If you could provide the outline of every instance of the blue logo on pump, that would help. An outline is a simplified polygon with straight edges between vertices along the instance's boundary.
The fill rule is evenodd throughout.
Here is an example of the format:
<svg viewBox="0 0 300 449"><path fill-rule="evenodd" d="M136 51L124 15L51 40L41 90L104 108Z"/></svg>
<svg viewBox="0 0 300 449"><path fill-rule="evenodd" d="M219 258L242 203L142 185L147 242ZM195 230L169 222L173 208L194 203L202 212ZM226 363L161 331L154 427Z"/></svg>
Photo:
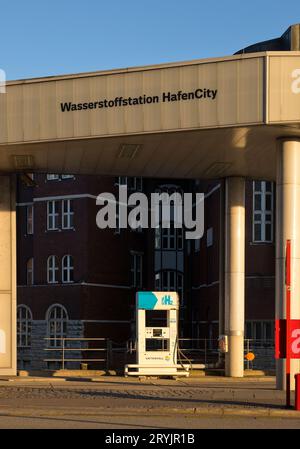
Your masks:
<svg viewBox="0 0 300 449"><path fill-rule="evenodd" d="M163 295L162 301L162 305L173 305L173 303L172 299L170 295L165 295L164 297Z"/></svg>
<svg viewBox="0 0 300 449"><path fill-rule="evenodd" d="M156 296L151 292L138 292L137 295L138 307L139 309L152 310L154 309L158 301Z"/></svg>

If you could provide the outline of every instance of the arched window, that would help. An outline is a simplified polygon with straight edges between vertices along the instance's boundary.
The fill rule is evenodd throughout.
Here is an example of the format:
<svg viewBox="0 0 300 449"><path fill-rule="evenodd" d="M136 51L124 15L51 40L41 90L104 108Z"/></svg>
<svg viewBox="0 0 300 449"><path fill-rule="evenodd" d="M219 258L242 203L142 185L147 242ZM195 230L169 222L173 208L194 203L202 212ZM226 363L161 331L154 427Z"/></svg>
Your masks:
<svg viewBox="0 0 300 449"><path fill-rule="evenodd" d="M29 258L31 259L28 259L26 267L26 284L29 285L33 285L34 283L34 262L33 258Z"/></svg>
<svg viewBox="0 0 300 449"><path fill-rule="evenodd" d="M58 281L58 260L56 256L52 255L48 257L47 264L47 282L50 283L57 283Z"/></svg>
<svg viewBox="0 0 300 449"><path fill-rule="evenodd" d="M30 347L31 345L31 337L32 319L32 315L31 311L29 307L25 305L19 305L17 309L17 343L18 347Z"/></svg>
<svg viewBox="0 0 300 449"><path fill-rule="evenodd" d="M65 255L62 260L62 282L65 283L70 283L74 281L74 266L73 257L69 255Z"/></svg>
<svg viewBox="0 0 300 449"><path fill-rule="evenodd" d="M49 346L54 347L62 347L62 338L65 338L67 335L67 329L68 315L66 309L62 305L58 304L53 304L48 310L46 315L47 325L47 335L49 339Z"/></svg>

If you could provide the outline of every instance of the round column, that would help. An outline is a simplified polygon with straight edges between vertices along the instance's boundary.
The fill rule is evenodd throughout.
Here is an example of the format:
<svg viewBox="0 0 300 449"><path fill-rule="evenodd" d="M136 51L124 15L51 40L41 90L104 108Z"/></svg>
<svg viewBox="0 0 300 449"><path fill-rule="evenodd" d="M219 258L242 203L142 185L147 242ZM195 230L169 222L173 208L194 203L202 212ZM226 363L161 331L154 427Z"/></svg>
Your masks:
<svg viewBox="0 0 300 449"><path fill-rule="evenodd" d="M278 141L277 158L276 212L276 309L275 311L276 319L286 319L285 265L286 241L291 239L291 319L300 319L300 139L294 138L283 138ZM285 359L276 360L276 385L278 389L285 389L286 385L285 378ZM295 389L294 374L300 371L299 360L295 359L291 361L291 389Z"/></svg>
<svg viewBox="0 0 300 449"><path fill-rule="evenodd" d="M17 305L16 300L16 216L15 210L16 198L16 177L13 175L1 175L0 178L0 375L16 375L16 309Z"/></svg>
<svg viewBox="0 0 300 449"><path fill-rule="evenodd" d="M225 375L232 377L243 377L244 367L244 320L245 298L245 182L244 178L238 177L231 177L226 179L225 247L225 333L228 337L228 351L225 355Z"/></svg>

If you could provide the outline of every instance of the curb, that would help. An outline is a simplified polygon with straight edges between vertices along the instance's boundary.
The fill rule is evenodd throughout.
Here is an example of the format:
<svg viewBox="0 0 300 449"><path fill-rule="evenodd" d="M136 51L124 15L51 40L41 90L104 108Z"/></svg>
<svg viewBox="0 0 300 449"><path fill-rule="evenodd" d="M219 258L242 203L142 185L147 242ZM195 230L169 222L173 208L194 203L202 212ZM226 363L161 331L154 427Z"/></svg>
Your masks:
<svg viewBox="0 0 300 449"><path fill-rule="evenodd" d="M34 382L39 383L39 382L43 383L47 382L49 383L58 382L62 381L63 382L67 380L66 378L40 377L36 378L32 377L17 377L13 378L0 378L0 383L3 382L10 384L15 382L18 383L30 383Z"/></svg>
<svg viewBox="0 0 300 449"><path fill-rule="evenodd" d="M142 413L151 416L163 416L175 414L178 415L188 415L196 417L207 416L224 417L228 416L245 417L266 417L289 418L300 419L300 412L295 410L256 408L258 409L234 408L201 407L191 408L161 407L153 408L149 407L131 408L132 407L115 408L105 407L101 408L97 407L94 411L92 408L79 410L74 412L74 408L66 409L45 410L37 408L32 408L27 410L16 408L6 408L6 405L4 410L0 408L0 416L15 416L46 417L57 416L104 416L112 415L121 416L140 416Z"/></svg>
<svg viewBox="0 0 300 449"><path fill-rule="evenodd" d="M125 378L121 376L113 376L101 375L97 376L93 375L88 376L84 375L78 376L72 376L65 374L64 376L60 377L56 375L52 377L46 376L26 376L0 377L0 382L38 382L69 381L103 382L107 381L112 382L112 376L114 380L119 378L125 385L129 382L133 381L143 383L144 380L147 381L148 379L139 379L139 377L133 377ZM276 380L273 376L265 375L253 374L250 376L245 376L241 378L234 378L218 376L197 375L193 375L188 378L182 379L181 378L175 379L169 379L167 380L183 381L192 385L195 382L199 381L199 383L216 383L225 384L223 383L233 384L236 382L250 383L255 382L268 382Z"/></svg>

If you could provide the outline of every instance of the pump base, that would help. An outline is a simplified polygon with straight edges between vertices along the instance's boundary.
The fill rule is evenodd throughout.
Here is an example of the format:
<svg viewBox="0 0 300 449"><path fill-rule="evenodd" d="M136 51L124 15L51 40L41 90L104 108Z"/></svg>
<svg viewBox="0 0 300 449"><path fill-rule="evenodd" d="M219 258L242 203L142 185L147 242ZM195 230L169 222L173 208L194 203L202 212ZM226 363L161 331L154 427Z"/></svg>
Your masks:
<svg viewBox="0 0 300 449"><path fill-rule="evenodd" d="M180 376L189 377L190 365L172 365L168 366L164 365L155 365L153 366L137 364L129 364L125 366L125 377L130 376Z"/></svg>

